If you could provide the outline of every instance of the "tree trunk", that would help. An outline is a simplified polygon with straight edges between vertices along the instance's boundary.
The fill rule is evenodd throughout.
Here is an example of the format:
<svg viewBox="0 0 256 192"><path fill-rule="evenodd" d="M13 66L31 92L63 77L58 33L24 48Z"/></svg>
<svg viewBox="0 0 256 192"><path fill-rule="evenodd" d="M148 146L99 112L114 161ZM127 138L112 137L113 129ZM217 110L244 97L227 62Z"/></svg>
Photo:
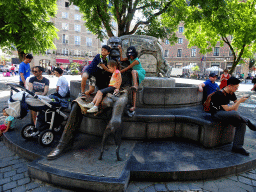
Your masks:
<svg viewBox="0 0 256 192"><path fill-rule="evenodd" d="M24 59L25 54L24 51L20 50L18 50L18 54L20 62L22 62Z"/></svg>

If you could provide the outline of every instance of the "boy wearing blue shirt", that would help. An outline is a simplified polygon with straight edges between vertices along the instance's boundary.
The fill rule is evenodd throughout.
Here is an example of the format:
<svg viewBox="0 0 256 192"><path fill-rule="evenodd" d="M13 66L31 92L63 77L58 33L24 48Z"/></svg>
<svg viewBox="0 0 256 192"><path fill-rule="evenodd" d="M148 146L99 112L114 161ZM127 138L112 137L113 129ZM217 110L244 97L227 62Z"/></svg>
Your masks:
<svg viewBox="0 0 256 192"><path fill-rule="evenodd" d="M220 89L218 84L215 82L217 78L217 75L214 73L210 73L209 75L209 79L205 81L205 82L198 85L199 87L199 91L202 92L205 90L206 95L204 95L204 97L203 101L205 101L207 97L207 96L216 91Z"/></svg>
<svg viewBox="0 0 256 192"><path fill-rule="evenodd" d="M82 96L88 95L92 93L94 90L94 86L93 84L89 84L89 90L85 92L85 88L87 79L92 79L92 77L95 77L96 81L95 85L99 88L97 89L102 89L108 87L108 86L112 73L110 73L108 67L107 69L107 64L108 60L107 57L110 53L111 49L109 46L105 45L102 46L101 54L97 54L93 60L90 65L86 66L86 68L82 71L84 72L82 76L81 86L81 90Z"/></svg>
<svg viewBox="0 0 256 192"><path fill-rule="evenodd" d="M26 87L26 80L30 75L30 62L31 62L33 58L32 54L27 54L25 55L25 59L24 61L20 63L19 70L20 80L19 85L20 85L26 88L25 85Z"/></svg>

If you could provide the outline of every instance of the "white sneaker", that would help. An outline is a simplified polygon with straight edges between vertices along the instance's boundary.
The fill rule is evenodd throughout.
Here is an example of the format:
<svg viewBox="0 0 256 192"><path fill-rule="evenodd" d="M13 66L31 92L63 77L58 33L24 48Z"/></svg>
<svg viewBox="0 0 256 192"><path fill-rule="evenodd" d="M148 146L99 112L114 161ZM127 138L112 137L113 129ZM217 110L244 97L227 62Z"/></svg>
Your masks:
<svg viewBox="0 0 256 192"><path fill-rule="evenodd" d="M86 104L83 106L86 108L92 108L94 105L94 103L90 102L92 103Z"/></svg>
<svg viewBox="0 0 256 192"><path fill-rule="evenodd" d="M87 113L93 113L98 112L98 107L96 106L94 106L88 110L87 109Z"/></svg>

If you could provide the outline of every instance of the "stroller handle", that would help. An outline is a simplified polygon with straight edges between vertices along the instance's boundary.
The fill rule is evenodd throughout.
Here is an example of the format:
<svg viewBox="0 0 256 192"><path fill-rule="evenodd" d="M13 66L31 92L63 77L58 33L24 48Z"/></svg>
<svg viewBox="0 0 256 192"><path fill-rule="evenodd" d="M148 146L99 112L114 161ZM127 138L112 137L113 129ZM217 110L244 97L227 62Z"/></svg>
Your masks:
<svg viewBox="0 0 256 192"><path fill-rule="evenodd" d="M11 88L12 89L17 92L18 92L20 91L15 88L16 87L20 88L25 91L31 95L36 98L38 98L38 96L34 93L22 86L14 83L7 83L6 85L10 86Z"/></svg>

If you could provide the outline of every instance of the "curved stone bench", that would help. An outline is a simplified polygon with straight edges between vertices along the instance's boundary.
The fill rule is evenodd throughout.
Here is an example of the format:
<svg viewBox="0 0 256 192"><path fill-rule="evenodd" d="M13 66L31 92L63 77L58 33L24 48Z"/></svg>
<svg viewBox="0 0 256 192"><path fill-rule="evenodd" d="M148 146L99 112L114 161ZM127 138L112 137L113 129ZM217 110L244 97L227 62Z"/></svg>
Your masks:
<svg viewBox="0 0 256 192"><path fill-rule="evenodd" d="M234 132L234 127L217 122L213 121L210 114L204 112L201 106L197 106L195 107L190 107L175 109L151 109L150 111L146 109L138 109L137 114L131 118L124 115L122 124L123 128L123 139L160 139L164 138L166 139L176 137L183 138L201 143L205 147L213 147L233 142ZM95 116L89 113L83 120L80 129L81 132L99 136L102 136L109 120L105 113L99 116Z"/></svg>

